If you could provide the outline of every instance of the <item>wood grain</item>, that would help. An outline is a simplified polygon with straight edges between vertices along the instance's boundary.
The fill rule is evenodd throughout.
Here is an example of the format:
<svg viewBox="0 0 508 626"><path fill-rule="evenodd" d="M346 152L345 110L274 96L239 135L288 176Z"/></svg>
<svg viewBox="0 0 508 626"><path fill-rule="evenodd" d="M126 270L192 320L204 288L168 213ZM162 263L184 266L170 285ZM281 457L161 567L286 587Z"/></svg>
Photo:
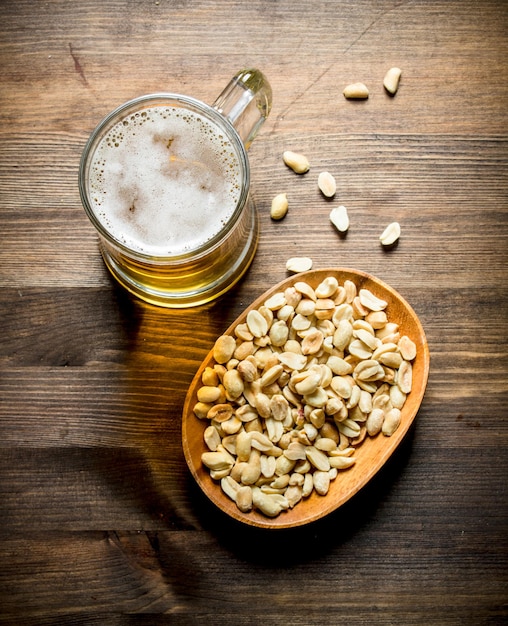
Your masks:
<svg viewBox="0 0 508 626"><path fill-rule="evenodd" d="M1 5L0 36L0 551L0 624L131 624L143 618L154 624L368 624L498 626L508 620L507 353L508 65L508 14L502 0L360 0L155 1L85 0L81 2L6 0ZM432 358L425 400L407 437L377 477L334 514L305 528L266 533L230 520L203 496L186 467L181 442L181 413L187 388L212 343L255 298L284 277L287 257L310 255L316 269L332 266L354 267L380 277L412 304L424 327ZM77 177L80 155L89 133L107 112L130 97L162 90L180 91L211 103L238 68L257 65L269 78L274 92L273 111L249 151L253 197L260 215L261 235L257 256L245 279L220 301L188 311L163 311L130 299L110 278L99 255L96 238L80 204ZM311 161L310 173L297 178L281 161L285 149L303 151ZM347 205L352 227L341 238L327 220L334 202ZM402 236L397 248L387 253L378 244L379 233L394 219L402 224ZM333 172L339 187L332 203L321 198L316 182L320 170ZM287 191L291 207L284 221L273 223L268 216L271 198ZM393 99L382 88L383 75L394 64L402 68L401 88ZM341 94L345 85L360 80L369 86L367 102L347 102Z"/></svg>

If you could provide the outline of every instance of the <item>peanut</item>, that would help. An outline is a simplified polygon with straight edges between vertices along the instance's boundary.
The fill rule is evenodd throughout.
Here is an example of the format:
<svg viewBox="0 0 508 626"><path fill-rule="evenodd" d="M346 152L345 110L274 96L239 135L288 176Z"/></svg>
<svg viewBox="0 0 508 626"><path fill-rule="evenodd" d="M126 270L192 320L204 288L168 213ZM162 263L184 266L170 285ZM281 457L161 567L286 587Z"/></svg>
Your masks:
<svg viewBox="0 0 508 626"><path fill-rule="evenodd" d="M380 408L374 408L370 413L367 419L366 423L367 431L370 436L374 436L380 432L383 424L384 418L384 411Z"/></svg>
<svg viewBox="0 0 508 626"><path fill-rule="evenodd" d="M204 438L205 442L210 450L211 451L216 451L218 446L222 442L218 430L213 426L209 426L205 429Z"/></svg>
<svg viewBox="0 0 508 626"><path fill-rule="evenodd" d="M293 273L298 273L310 270L313 264L312 259L305 257L291 257L286 263L286 269Z"/></svg>
<svg viewBox="0 0 508 626"><path fill-rule="evenodd" d="M216 364L204 368L194 410L197 419L208 419L210 423L204 431L205 450L201 458L212 479L219 482L225 494L247 515L254 508L270 518L296 506L313 492L325 496L338 473L352 467L356 461L354 453L366 437L391 436L399 426L405 401L412 388L412 362L416 356L416 346L387 316L388 302L346 280L342 286L331 276L324 279L315 289L302 280L289 289L270 296L259 309L250 311L245 322L234 330L235 338L220 337L213 348Z"/></svg>
<svg viewBox="0 0 508 626"><path fill-rule="evenodd" d="M406 394L410 393L412 386L412 367L410 362L403 360L398 371L397 384L401 391Z"/></svg>
<svg viewBox="0 0 508 626"><path fill-rule="evenodd" d="M227 397L231 400L235 400L241 396L244 390L244 383L241 375L238 369L233 369L227 371L224 376L223 383L227 393Z"/></svg>
<svg viewBox="0 0 508 626"><path fill-rule="evenodd" d="M271 204L270 216L274 220L281 220L287 214L289 205L286 193L280 193L273 198Z"/></svg>
<svg viewBox="0 0 508 626"><path fill-rule="evenodd" d="M383 246L391 246L399 239L401 232L400 224L397 222L393 222L388 225L380 236L380 241Z"/></svg>
<svg viewBox="0 0 508 626"><path fill-rule="evenodd" d="M206 385L202 387L198 390L197 398L199 402L205 403L212 403L216 402L219 398L220 394L220 389L217 387L211 387Z"/></svg>
<svg viewBox="0 0 508 626"><path fill-rule="evenodd" d="M396 67L391 67L386 73L383 82L385 88L392 96L397 92L401 75L401 69Z"/></svg>
<svg viewBox="0 0 508 626"><path fill-rule="evenodd" d="M207 467L212 470L216 470L231 469L234 463L230 458L230 456L224 452L216 451L211 451L209 452L204 452L201 457L203 464Z"/></svg>
<svg viewBox="0 0 508 626"><path fill-rule="evenodd" d="M331 468L340 469L342 470L347 469L353 465L357 460L353 457L338 456L334 456L329 459Z"/></svg>
<svg viewBox="0 0 508 626"><path fill-rule="evenodd" d="M318 186L321 191L326 197L330 198L334 196L336 192L336 182L332 174L326 171L319 173L318 180Z"/></svg>
<svg viewBox="0 0 508 626"><path fill-rule="evenodd" d="M213 353L215 361L219 364L227 363L232 356L236 347L236 343L233 337L226 335L221 335L217 340L214 347Z"/></svg>
<svg viewBox="0 0 508 626"><path fill-rule="evenodd" d="M387 302L377 297L368 290L366 289L360 289L359 294L360 301L363 306L372 311L377 312L384 310L387 306Z"/></svg>
<svg viewBox="0 0 508 626"><path fill-rule="evenodd" d="M397 344L401 354L402 358L408 361L412 361L416 356L416 346L412 340L406 336L402 336L399 340Z"/></svg>
<svg viewBox="0 0 508 626"><path fill-rule="evenodd" d="M389 436L393 434L398 427L400 423L401 418L401 414L400 410L396 408L391 408L385 415L382 428L382 432L385 436Z"/></svg>
<svg viewBox="0 0 508 626"><path fill-rule="evenodd" d="M212 405L207 414L207 418L210 420L214 420L218 423L227 422L233 415L233 408L230 403L225 402L223 403Z"/></svg>
<svg viewBox="0 0 508 626"><path fill-rule="evenodd" d="M293 508L303 497L303 493L302 486L298 485L291 485L285 490L284 495L287 499L289 506L289 508Z"/></svg>
<svg viewBox="0 0 508 626"><path fill-rule="evenodd" d="M308 159L304 155L290 151L285 151L283 154L283 159L285 164L289 167L296 173L301 174L305 173L309 170L310 166Z"/></svg>
<svg viewBox="0 0 508 626"><path fill-rule="evenodd" d="M330 476L328 471L323 471L319 470L313 473L313 478L314 488L318 494L323 496L327 494L329 489L330 483Z"/></svg>
<svg viewBox="0 0 508 626"><path fill-rule="evenodd" d="M336 227L338 231L344 233L349 229L349 219L346 207L341 205L331 210L330 215L330 220L335 227Z"/></svg>
<svg viewBox="0 0 508 626"><path fill-rule="evenodd" d="M327 277L318 286L315 291L317 298L324 299L329 298L334 295L338 288L338 280L334 277Z"/></svg>
<svg viewBox="0 0 508 626"><path fill-rule="evenodd" d="M253 503L252 490L250 487L243 485L238 488L236 494L235 501L240 511L245 513L249 512L252 508Z"/></svg>
<svg viewBox="0 0 508 626"><path fill-rule="evenodd" d="M284 509L288 509L289 504L284 497L282 501L276 494L265 494L257 487L252 488L252 504L268 517L275 517Z"/></svg>
<svg viewBox="0 0 508 626"><path fill-rule="evenodd" d="M240 486L229 474L221 479L221 487L225 494L229 496L234 502L236 499L236 495Z"/></svg>
<svg viewBox="0 0 508 626"><path fill-rule="evenodd" d="M369 91L365 84L361 82L357 82L349 85L344 89L343 94L346 99L367 99L369 95Z"/></svg>

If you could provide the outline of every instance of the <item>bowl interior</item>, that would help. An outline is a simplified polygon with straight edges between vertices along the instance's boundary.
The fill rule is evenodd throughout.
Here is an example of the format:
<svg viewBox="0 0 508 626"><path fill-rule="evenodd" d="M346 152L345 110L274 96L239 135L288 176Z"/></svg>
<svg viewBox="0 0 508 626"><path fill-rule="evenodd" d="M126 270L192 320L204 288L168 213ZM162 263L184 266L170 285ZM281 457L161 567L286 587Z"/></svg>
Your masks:
<svg viewBox="0 0 508 626"><path fill-rule="evenodd" d="M198 419L192 411L197 401L197 390L201 385L201 376L204 368L214 362L212 348L201 364L188 390L184 404L182 420L182 441L185 457L191 472L201 489L216 506L235 519L250 525L265 528L285 528L299 526L319 519L338 508L362 488L382 467L403 439L417 413L423 398L428 378L430 359L425 333L415 312L399 293L382 281L361 271L349 269L331 269L315 270L295 275L274 286L254 301L223 334L232 334L238 323L244 322L249 311L260 306L269 296L290 286L299 281L305 281L315 288L326 276L335 276L341 285L346 280L354 281L358 289L367 288L376 296L388 302L386 310L389 320L399 324L400 332L411 338L417 347L417 354L413 364L413 385L402 410L400 426L390 438L380 434L374 437L367 436L355 453L356 462L350 469L339 471L337 478L330 483L330 489L326 496L320 496L314 492L291 509L274 518L269 518L255 510L243 514L231 499L224 494L219 484L211 479L209 470L201 464L201 454L207 450L202 436L209 420Z"/></svg>

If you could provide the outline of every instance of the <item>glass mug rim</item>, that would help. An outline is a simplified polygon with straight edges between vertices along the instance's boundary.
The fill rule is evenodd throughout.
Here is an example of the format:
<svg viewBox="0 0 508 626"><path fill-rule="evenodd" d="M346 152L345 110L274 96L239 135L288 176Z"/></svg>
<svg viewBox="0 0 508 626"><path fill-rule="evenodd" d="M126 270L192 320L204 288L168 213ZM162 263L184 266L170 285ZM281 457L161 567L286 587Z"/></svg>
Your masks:
<svg viewBox="0 0 508 626"><path fill-rule="evenodd" d="M167 92L157 92L139 96L124 102L109 113L100 121L91 133L84 147L79 166L79 189L82 204L88 217L99 234L105 239L128 255L139 259L162 264L184 262L191 258L196 259L214 249L234 227L241 217L249 195L250 183L250 167L245 146L236 129L226 117L213 107L196 98L177 93ZM128 115L130 110L141 111L148 106L170 106L175 103L182 108L200 113L223 131L234 148L240 170L239 181L241 185L240 193L233 213L217 233L196 247L182 253L153 255L134 249L112 234L98 218L93 209L88 195L89 169L96 148L102 139L113 126Z"/></svg>

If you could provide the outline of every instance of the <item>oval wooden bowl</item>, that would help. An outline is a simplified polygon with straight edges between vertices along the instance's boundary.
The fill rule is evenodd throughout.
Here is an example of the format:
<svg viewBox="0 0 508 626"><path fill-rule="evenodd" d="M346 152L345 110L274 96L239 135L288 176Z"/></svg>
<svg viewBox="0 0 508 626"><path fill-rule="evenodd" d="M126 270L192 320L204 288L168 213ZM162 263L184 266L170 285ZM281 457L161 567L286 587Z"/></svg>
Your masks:
<svg viewBox="0 0 508 626"><path fill-rule="evenodd" d="M233 518L249 525L267 529L279 529L299 526L318 520L338 508L358 492L380 469L390 457L404 437L415 417L423 398L429 374L430 355L424 331L415 312L399 293L382 281L361 271L351 269L334 268L330 269L315 270L295 275L274 286L254 301L223 334L231 334L238 323L244 322L250 309L257 308L272 294L293 285L296 281L306 281L314 288L327 276L335 276L341 284L348 279L356 283L357 289L365 288L388 302L387 313L389 320L399 324L401 333L410 337L416 343L417 355L413 363L413 386L402 410L400 426L390 438L380 434L373 438L368 436L355 452L356 462L351 468L341 471L335 480L331 481L327 496L319 496L314 492L307 498L301 501L292 509L282 512L278 517L269 518L255 510L243 514L231 499L223 493L219 484L211 479L209 470L201 464L201 454L207 449L202 436L209 420L199 420L192 411L197 399L197 390L201 385L201 376L204 368L214 362L212 349L201 364L190 386L184 403L182 425L182 441L185 457L191 472L200 487L210 500L224 512Z"/></svg>

